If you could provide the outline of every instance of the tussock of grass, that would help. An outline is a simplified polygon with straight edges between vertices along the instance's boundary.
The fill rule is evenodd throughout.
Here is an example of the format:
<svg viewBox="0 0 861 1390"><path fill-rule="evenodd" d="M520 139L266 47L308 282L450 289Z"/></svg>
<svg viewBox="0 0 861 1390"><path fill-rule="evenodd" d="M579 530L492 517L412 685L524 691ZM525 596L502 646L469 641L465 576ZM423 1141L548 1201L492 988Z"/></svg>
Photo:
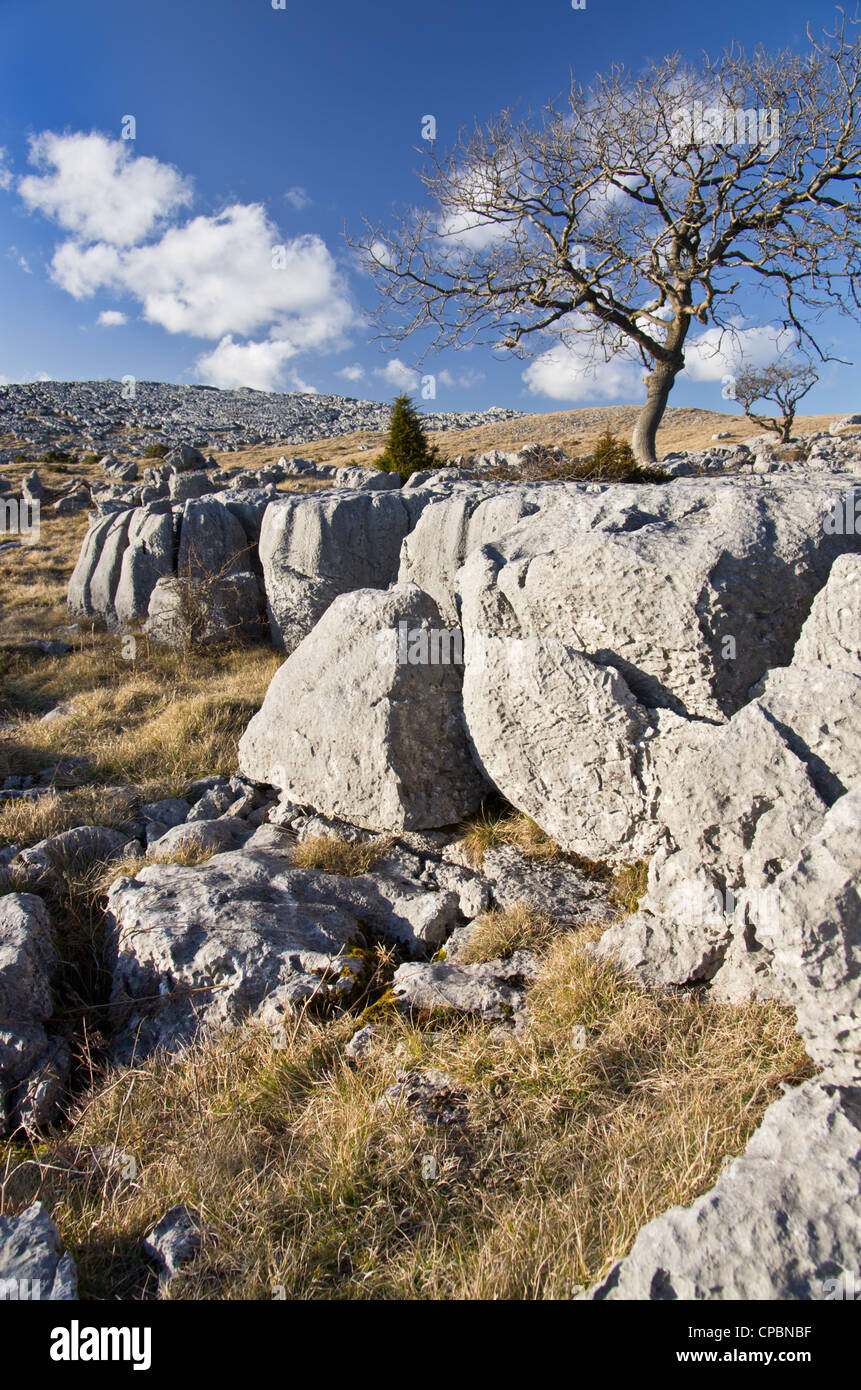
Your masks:
<svg viewBox="0 0 861 1390"><path fill-rule="evenodd" d="M532 820L521 812L505 810L497 811L482 807L476 815L464 823L460 842L472 866L481 869L486 851L504 844L512 844L533 859L547 860L555 858L559 853L557 843Z"/></svg>
<svg viewBox="0 0 861 1390"><path fill-rule="evenodd" d="M18 1210L38 1196L47 1203L78 1263L84 1296L123 1298L153 1290L140 1255L140 1237L172 1202L184 1201L201 1211L206 1234L202 1254L172 1291L175 1298L272 1298L280 1287L289 1298L569 1298L577 1286L588 1286L629 1248L642 1224L674 1203L688 1203L713 1183L725 1157L739 1152L783 1082L799 1082L810 1070L787 1013L774 1005L720 1006L694 995L647 995L583 953L570 934L552 946L532 994L534 1030L524 1038L498 1038L488 1027L445 1024L420 1032L396 1014L380 1015L373 1052L355 1066L342 1057L353 1017L321 1023L300 1017L282 1050L252 1027L208 1043L179 1059L154 1059L95 1085L63 1139L35 1152L7 1143L3 1186L5 1210ZM469 1124L455 1132L428 1130L403 1109L380 1107L379 1099L401 1069L434 1065L451 1077L468 1096ZM135 1158L135 1179L105 1178L86 1158L105 1145ZM428 1179L426 1158L433 1157L437 1176Z"/></svg>
<svg viewBox="0 0 861 1390"><path fill-rule="evenodd" d="M612 905L619 907L628 913L636 912L641 899L646 893L648 882L648 861L643 860L618 867L612 874L609 900Z"/></svg>
<svg viewBox="0 0 861 1390"><path fill-rule="evenodd" d="M352 842L339 837L325 834L309 837L292 850L292 861L296 867L346 876L357 876L369 872L391 845L391 837L384 837L374 841Z"/></svg>
<svg viewBox="0 0 861 1390"><path fill-rule="evenodd" d="M487 911L470 926L468 943L458 958L458 963L470 964L508 958L518 949L525 949L538 953L545 951L559 934L559 926L550 916L520 902L507 910L494 909Z"/></svg>

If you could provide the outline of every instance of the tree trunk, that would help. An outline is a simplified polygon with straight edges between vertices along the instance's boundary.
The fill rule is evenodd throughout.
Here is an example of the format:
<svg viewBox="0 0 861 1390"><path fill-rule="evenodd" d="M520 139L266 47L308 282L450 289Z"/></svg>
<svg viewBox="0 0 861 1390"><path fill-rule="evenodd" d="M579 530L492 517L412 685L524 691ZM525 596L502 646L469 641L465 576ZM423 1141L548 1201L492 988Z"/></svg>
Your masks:
<svg viewBox="0 0 861 1390"><path fill-rule="evenodd" d="M647 399L641 410L633 431L632 446L636 460L641 465L650 465L656 462L656 435L676 376L684 364L684 357L680 354L670 362L657 361L651 373L645 378L647 385Z"/></svg>

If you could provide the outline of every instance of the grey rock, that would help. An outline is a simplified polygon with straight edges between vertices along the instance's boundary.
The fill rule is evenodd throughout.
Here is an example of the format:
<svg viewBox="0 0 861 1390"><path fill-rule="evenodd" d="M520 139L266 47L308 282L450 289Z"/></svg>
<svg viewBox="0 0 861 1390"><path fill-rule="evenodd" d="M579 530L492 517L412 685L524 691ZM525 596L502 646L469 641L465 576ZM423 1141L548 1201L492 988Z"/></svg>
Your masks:
<svg viewBox="0 0 861 1390"><path fill-rule="evenodd" d="M373 830L428 829L455 823L479 804L484 784L468 753L461 720L459 672L453 665L411 665L398 662L398 625L403 622L414 628L437 628L442 620L432 600L413 586L398 586L384 592L366 589L338 598L273 679L260 712L253 718L239 744L239 767L254 780L280 788L289 799Z"/></svg>
<svg viewBox="0 0 861 1390"><path fill-rule="evenodd" d="M146 821L157 821L169 828L180 824L187 819L191 810L190 803L183 798L166 798L161 800L142 804L140 808L141 817Z"/></svg>
<svg viewBox="0 0 861 1390"><path fill-rule="evenodd" d="M508 1020L523 1007L524 998L522 986L531 975L531 960L526 959L527 953L519 952L510 960L466 965L452 964L447 961L424 963L407 962L397 968L391 987L400 1007L410 1011L448 1011L463 1015L476 1015L487 1020Z"/></svg>
<svg viewBox="0 0 861 1390"><path fill-rule="evenodd" d="M71 1254L60 1255L60 1236L43 1203L35 1202L17 1217L0 1217L0 1285L5 1299L52 1301L71 1301L77 1299L77 1274Z"/></svg>
<svg viewBox="0 0 861 1390"><path fill-rule="evenodd" d="M94 863L124 857L129 838L121 831L101 826L80 826L47 838L20 852L11 865L21 880L26 880L28 887L34 887L61 879L63 875L82 871Z"/></svg>
<svg viewBox="0 0 861 1390"><path fill-rule="evenodd" d="M137 509L133 512L128 527L126 545L123 553L119 577L113 599L113 606L117 622L121 626L146 617L151 596L157 582L164 576L171 574L175 567L175 544L174 521L167 503L156 503L151 506Z"/></svg>
<svg viewBox="0 0 861 1390"><path fill-rule="evenodd" d="M503 538L471 552L456 579L467 650L485 639L546 635L600 663L617 668L640 703L716 720L728 718L747 701L750 687L772 667L788 664L808 610L838 554L861 549L861 536L828 534L825 523L833 493L823 482L794 478L791 483L703 479L679 480L671 486L610 485L596 492L573 486L565 500L516 524Z"/></svg>
<svg viewBox="0 0 861 1390"><path fill-rule="evenodd" d="M207 465L207 461L204 455L197 449L185 444L181 444L165 456L165 464L176 473L189 472L204 469Z"/></svg>
<svg viewBox="0 0 861 1390"><path fill-rule="evenodd" d="M166 862L178 854L196 854L217 853L233 849L244 842L250 832L245 822L235 818L222 817L217 819L178 823L164 829L149 846L147 852L148 859L158 862Z"/></svg>
<svg viewBox="0 0 861 1390"><path fill-rule="evenodd" d="M48 910L40 897L26 893L11 892L0 895L0 1130L9 1119L19 1123L44 1123L53 1120L69 1070L68 1052L60 1041L48 1034L45 1024L55 1009L51 982L60 964L53 926Z"/></svg>
<svg viewBox="0 0 861 1390"><path fill-rule="evenodd" d="M173 503L183 503L190 500L202 497L217 491L218 485L210 480L205 472L191 472L173 473L168 481L169 497Z"/></svg>
<svg viewBox="0 0 861 1390"><path fill-rule="evenodd" d="M537 822L565 850L592 859L635 860L654 851L664 831L653 810L655 791L645 751L658 726L646 708L639 703L618 671L600 665L553 637L535 634L527 637L491 636L467 648L463 688L464 719L476 759L489 780L506 799Z"/></svg>
<svg viewBox="0 0 861 1390"><path fill-rule="evenodd" d="M586 921L610 920L616 914L607 901L608 891L606 883L589 879L567 860L543 861L526 855L510 844L489 848L484 854L483 873L491 888L494 900L499 907L507 909L522 903L566 925L579 925Z"/></svg>
<svg viewBox="0 0 861 1390"><path fill-rule="evenodd" d="M233 789L226 782L205 790L185 819L188 822L212 820L227 812L234 801Z"/></svg>
<svg viewBox="0 0 861 1390"><path fill-rule="evenodd" d="M177 1204L169 1208L161 1219L146 1235L143 1242L143 1250L156 1265L161 1288L165 1289L185 1265L194 1259L201 1246L200 1217L183 1204Z"/></svg>
<svg viewBox="0 0 861 1390"><path fill-rule="evenodd" d="M337 596L362 588L384 588L395 580L401 543L424 504L420 494L407 501L400 492L339 491L307 496L288 496L267 507L261 530L259 547L272 640L292 653Z"/></svg>
<svg viewBox="0 0 861 1390"><path fill-rule="evenodd" d="M349 999L363 975L362 960L352 950L366 944L358 919L326 901L301 901L291 888L303 882L301 872L289 870L287 857L259 851L220 854L196 868L160 863L145 867L133 878L120 878L111 888L106 919L112 963L112 1001L116 1007L125 1002L128 1011L120 1021L114 1049L118 1061L145 1056L158 1048L180 1049L204 1031L229 1029L253 1018L277 1034L283 1031L284 1014L307 1003Z"/></svg>

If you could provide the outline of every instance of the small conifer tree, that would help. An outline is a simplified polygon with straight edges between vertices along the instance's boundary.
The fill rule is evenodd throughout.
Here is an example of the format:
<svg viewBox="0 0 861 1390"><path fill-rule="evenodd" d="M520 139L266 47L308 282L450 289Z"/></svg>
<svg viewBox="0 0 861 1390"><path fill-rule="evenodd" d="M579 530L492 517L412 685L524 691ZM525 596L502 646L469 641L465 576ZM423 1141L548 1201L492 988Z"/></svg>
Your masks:
<svg viewBox="0 0 861 1390"><path fill-rule="evenodd" d="M384 452L376 461L376 467L383 471L400 473L404 482L416 470L440 467L439 450L428 443L420 417L407 394L400 394L394 403L389 433Z"/></svg>

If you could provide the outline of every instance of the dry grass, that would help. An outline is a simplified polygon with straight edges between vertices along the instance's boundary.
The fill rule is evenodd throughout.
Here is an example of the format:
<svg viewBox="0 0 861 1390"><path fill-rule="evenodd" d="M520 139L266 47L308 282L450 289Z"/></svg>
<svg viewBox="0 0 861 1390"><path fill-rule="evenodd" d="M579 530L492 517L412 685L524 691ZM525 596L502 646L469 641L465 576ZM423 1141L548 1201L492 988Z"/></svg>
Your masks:
<svg viewBox="0 0 861 1390"><path fill-rule="evenodd" d="M237 766L237 741L260 704L281 659L267 647L245 647L208 653L176 653L139 641L137 662L123 662L119 642L106 636L62 661L33 667L6 684L18 703L74 699L74 710L64 718L45 724L38 717L21 715L0 750L0 776L33 772L74 754L88 757L87 780L99 786L60 791L34 802L11 801L0 810L0 840L22 844L80 823L82 811L92 823L115 825L130 817L121 814L121 800L110 787L145 784L149 796L180 794L191 780L208 774L232 774Z"/></svg>
<svg viewBox="0 0 861 1390"><path fill-rule="evenodd" d="M532 442L561 448L574 457L590 455L598 438L607 428L622 439L630 439L640 406L630 405L539 413L464 430L428 431L429 442L438 446L444 459L494 449L510 451ZM301 444L260 445L235 453L216 454L224 467L258 468L276 460L280 455L305 457L320 463L369 466L386 445L386 432L361 431L350 434ZM668 407L659 431L657 445L659 458L672 450L705 448L712 444L712 434L725 433L729 437L719 443L741 442L761 432L739 412L731 414L691 407ZM797 417L794 428L795 435L825 430L838 415Z"/></svg>
<svg viewBox="0 0 861 1390"><path fill-rule="evenodd" d="M552 917L523 903L519 903L508 909L493 909L486 912L470 925L468 943L458 958L458 964L478 963L507 958L520 948L543 954L559 936L559 925Z"/></svg>
<svg viewBox="0 0 861 1390"><path fill-rule="evenodd" d="M555 841L542 830L536 823L523 813L509 810L498 810L483 806L476 815L463 823L460 844L473 867L481 869L486 851L507 844L512 845L531 858L542 860L556 859L560 852Z"/></svg>
<svg viewBox="0 0 861 1390"><path fill-rule="evenodd" d="M46 1201L77 1261L85 1297L151 1296L155 1289L140 1256L140 1237L171 1203L183 1200L201 1213L205 1234L203 1253L172 1291L176 1298L568 1298L628 1249L642 1223L674 1203L688 1203L712 1184L726 1155L739 1152L783 1081L797 1082L810 1072L789 1017L774 1005L728 1008L691 995L646 995L582 952L570 934L553 946L531 994L535 1029L526 1038L502 1037L482 1025L435 1024L432 1031L414 1028L395 1014L380 1019L373 1052L354 1067L343 1056L352 1021L299 1019L282 1051L254 1028L212 1041L177 1061L153 1060L96 1084L63 1137L35 1150L7 1143L2 1174L3 1210L18 1210L38 1196ZM449 1074L468 1097L469 1123L453 1131L429 1130L404 1110L380 1107L380 1098L400 1069L430 1064ZM92 1157L107 1148L134 1159L134 1177L109 1176ZM572 1040L585 1027L585 1047Z"/></svg>
<svg viewBox="0 0 861 1390"><path fill-rule="evenodd" d="M391 837L382 837L373 841L348 841L339 836L324 835L310 836L292 850L292 861L296 867L315 870L350 877L368 873L391 846Z"/></svg>

